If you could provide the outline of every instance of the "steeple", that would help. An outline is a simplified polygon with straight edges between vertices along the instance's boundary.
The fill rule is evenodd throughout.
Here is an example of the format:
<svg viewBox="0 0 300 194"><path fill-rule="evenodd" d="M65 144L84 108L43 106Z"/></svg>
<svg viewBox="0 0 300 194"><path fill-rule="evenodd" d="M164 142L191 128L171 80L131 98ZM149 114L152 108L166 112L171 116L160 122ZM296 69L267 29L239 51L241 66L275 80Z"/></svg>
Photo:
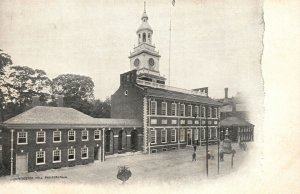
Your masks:
<svg viewBox="0 0 300 194"><path fill-rule="evenodd" d="M148 17L146 11L146 2L144 2L144 11L141 18L142 22L142 23L138 29L136 33L137 33L138 37L138 44L146 43L151 44L152 44L152 36L153 32L152 28L148 23Z"/></svg>
<svg viewBox="0 0 300 194"><path fill-rule="evenodd" d="M152 39L153 31L151 26L149 25L148 20L148 16L146 12L146 4L144 1L144 10L141 18L142 22L136 32L138 39L138 44L130 54L129 58L130 60L130 69L132 70L137 69L138 79L141 79L153 82L158 83L164 84L165 78L161 76L160 77L159 68L159 62L160 56L158 51L156 51L155 47L152 43Z"/></svg>

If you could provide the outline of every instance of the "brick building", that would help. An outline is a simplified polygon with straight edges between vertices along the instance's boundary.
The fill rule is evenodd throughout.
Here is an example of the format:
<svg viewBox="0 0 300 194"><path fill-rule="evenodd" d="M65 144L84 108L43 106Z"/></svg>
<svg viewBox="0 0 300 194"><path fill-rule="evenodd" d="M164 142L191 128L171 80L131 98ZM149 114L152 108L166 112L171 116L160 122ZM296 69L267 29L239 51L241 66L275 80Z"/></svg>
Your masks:
<svg viewBox="0 0 300 194"><path fill-rule="evenodd" d="M159 62L160 56L152 41L153 30L148 23L148 16L144 10L141 26L137 29L138 44L130 54L130 71L120 75L120 87L111 97L111 119L96 119L70 108L37 106L4 122L2 131L3 135L3 165L10 170L11 174L43 170L90 163L96 160L103 160L107 155L120 154L125 152L142 151L146 153L151 153L182 148L189 146L206 144L206 134L210 145L218 142L218 128L220 124L220 103L208 97L208 87L189 90L164 85L166 80L159 72Z"/></svg>
<svg viewBox="0 0 300 194"><path fill-rule="evenodd" d="M165 78L159 74L159 62L160 56L153 43L152 39L153 31L148 22L148 17L145 10L141 18L142 22L137 31L138 44L130 54L130 71L120 75L120 87L111 97L112 108L111 115L114 118L138 119L143 125L143 148L144 152L150 152L165 151L187 146L205 144L205 127L208 127L208 135L210 143L216 143L218 137L217 129L219 125L219 109L220 103L208 97L208 88L201 88L190 90L173 87L165 85Z"/></svg>
<svg viewBox="0 0 300 194"><path fill-rule="evenodd" d="M227 129L228 130L230 139L234 142L249 142L254 141L254 125L249 122L249 112L247 109L247 104L245 98L241 93L237 93L237 95L233 97L228 97L228 88L225 88L225 97L222 99L217 100L222 104L222 105L220 109L220 119L221 117L220 126L220 135L221 140L224 139L225 134Z"/></svg>
<svg viewBox="0 0 300 194"><path fill-rule="evenodd" d="M3 165L14 174L51 169L90 163L96 160L103 161L105 156L111 154L118 153L119 150L131 151L134 148L137 152L142 142L141 136L142 130L141 125L137 120L131 119L105 119L93 118L78 111L73 108L37 106L4 122L3 135ZM104 134L112 134L112 131L118 132L121 136L107 136L108 138ZM116 142L111 145L110 142ZM107 140L108 144L104 143Z"/></svg>

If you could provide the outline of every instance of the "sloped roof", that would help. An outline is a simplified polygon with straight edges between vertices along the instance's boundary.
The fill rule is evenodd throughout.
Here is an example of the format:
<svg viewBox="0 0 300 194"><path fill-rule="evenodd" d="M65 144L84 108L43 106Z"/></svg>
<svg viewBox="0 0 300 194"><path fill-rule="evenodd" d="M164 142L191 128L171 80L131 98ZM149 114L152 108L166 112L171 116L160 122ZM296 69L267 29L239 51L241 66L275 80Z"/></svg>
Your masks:
<svg viewBox="0 0 300 194"><path fill-rule="evenodd" d="M236 117L228 117L220 121L221 128L222 127L230 127L234 125L235 126L246 126L253 127L254 125L248 122L243 119Z"/></svg>
<svg viewBox="0 0 300 194"><path fill-rule="evenodd" d="M221 105L220 112L232 112L233 110L233 106L231 105L223 105L222 107Z"/></svg>
<svg viewBox="0 0 300 194"><path fill-rule="evenodd" d="M195 95L182 93L168 90L156 88L147 87L147 95L152 96L167 98L182 100L183 100L191 102L195 102L212 105L216 105L218 106L222 104L208 97Z"/></svg>
<svg viewBox="0 0 300 194"><path fill-rule="evenodd" d="M62 107L53 107L41 106L37 106L8 120L4 122L4 125L9 127L28 126L41 126L45 128L61 127L66 126L80 126L93 127L102 126L115 127L138 126L143 126L138 120L132 119L123 119L101 118L94 118L72 108Z"/></svg>

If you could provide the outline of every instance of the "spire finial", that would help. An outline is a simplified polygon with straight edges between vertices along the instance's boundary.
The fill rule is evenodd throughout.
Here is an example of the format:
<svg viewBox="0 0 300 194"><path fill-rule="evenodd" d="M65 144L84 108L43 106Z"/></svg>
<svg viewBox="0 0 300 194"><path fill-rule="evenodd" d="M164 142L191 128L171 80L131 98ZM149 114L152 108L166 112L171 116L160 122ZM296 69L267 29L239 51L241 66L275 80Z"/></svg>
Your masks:
<svg viewBox="0 0 300 194"><path fill-rule="evenodd" d="M146 1L144 1L144 12L146 12Z"/></svg>

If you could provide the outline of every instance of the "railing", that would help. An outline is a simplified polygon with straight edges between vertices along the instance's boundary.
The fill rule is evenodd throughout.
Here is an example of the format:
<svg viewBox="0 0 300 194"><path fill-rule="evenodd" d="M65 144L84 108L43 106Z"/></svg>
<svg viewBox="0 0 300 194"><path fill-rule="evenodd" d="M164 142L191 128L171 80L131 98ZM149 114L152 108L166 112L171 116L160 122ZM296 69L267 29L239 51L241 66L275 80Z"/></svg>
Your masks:
<svg viewBox="0 0 300 194"><path fill-rule="evenodd" d="M146 69L142 68L144 69L140 69L137 71L137 75L142 74L150 74L162 77L164 76L160 76L159 72L154 71Z"/></svg>
<svg viewBox="0 0 300 194"><path fill-rule="evenodd" d="M156 88L164 89L173 91L178 92L194 95L200 96L204 96L206 97L208 96L207 93L199 91L196 91L184 89L175 87L169 86L166 85L153 82L151 82L143 80L137 79L137 84L138 84L151 87Z"/></svg>

